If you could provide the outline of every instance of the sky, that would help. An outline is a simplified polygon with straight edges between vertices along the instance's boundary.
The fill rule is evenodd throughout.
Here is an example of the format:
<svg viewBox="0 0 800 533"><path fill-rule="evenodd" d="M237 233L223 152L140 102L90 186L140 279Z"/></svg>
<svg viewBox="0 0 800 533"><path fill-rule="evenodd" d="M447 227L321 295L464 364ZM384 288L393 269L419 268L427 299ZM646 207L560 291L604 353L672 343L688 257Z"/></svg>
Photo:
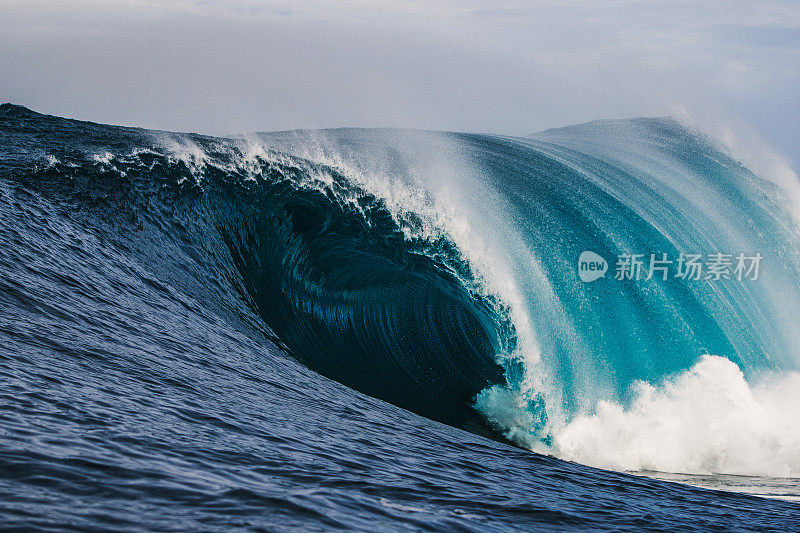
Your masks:
<svg viewBox="0 0 800 533"><path fill-rule="evenodd" d="M797 165L800 160L800 1L694 1L599 0L498 2L436 0L378 2L374 1L136 0L0 1L0 100L21 104L41 112L99 122L220 135L296 128L357 127L401 127L524 135L547 128L606 118L671 115L760 137Z"/></svg>

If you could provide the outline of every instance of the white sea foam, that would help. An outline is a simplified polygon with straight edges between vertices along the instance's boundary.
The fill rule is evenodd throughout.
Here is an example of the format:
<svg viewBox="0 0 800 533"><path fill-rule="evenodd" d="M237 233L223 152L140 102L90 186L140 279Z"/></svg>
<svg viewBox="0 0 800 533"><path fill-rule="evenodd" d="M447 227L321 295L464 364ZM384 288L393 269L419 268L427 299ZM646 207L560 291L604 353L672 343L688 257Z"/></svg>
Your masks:
<svg viewBox="0 0 800 533"><path fill-rule="evenodd" d="M167 155L171 161L180 161L188 168L199 184L200 182L200 176L205 168L209 161L209 157L206 153L203 148L187 135L160 133L158 137L161 144L165 149Z"/></svg>
<svg viewBox="0 0 800 533"><path fill-rule="evenodd" d="M715 473L785 477L800 477L800 373L771 374L749 384L736 364L723 357L705 355L691 368L658 384L638 382L634 385L634 398L630 406L608 401L600 402L592 414L575 418L555 435L552 451L561 458L603 468L624 471L640 471L645 470L699 474Z"/></svg>

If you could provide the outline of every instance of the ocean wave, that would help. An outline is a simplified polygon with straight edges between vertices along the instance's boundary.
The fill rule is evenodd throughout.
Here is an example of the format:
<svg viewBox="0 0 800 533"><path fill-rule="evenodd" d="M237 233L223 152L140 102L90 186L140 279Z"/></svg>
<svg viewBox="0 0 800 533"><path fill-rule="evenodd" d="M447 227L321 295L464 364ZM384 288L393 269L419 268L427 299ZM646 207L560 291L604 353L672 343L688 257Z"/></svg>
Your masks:
<svg viewBox="0 0 800 533"><path fill-rule="evenodd" d="M605 121L521 138L388 130L341 130L268 134L226 139L89 125L4 108L17 145L30 147L8 156L2 164L13 181L112 223L122 216L151 246L137 257L227 321L254 324L309 368L367 394L443 422L559 457L613 469L796 475L798 422L778 394L797 380L800 338L794 323L800 300L797 230L778 185L756 175L698 135L667 119ZM762 254L765 270L759 280L615 279L611 275L587 284L578 279L577 259L588 249L611 263L623 254ZM773 374L776 389L756 381L765 371Z"/></svg>

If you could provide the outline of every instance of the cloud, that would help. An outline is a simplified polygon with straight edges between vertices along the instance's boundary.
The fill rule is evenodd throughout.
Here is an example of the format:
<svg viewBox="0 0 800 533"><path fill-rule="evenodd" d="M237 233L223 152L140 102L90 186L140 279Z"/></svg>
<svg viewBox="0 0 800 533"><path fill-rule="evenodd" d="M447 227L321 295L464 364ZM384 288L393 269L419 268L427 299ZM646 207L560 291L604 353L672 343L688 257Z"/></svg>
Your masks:
<svg viewBox="0 0 800 533"><path fill-rule="evenodd" d="M800 105L796 96L800 62L797 29L786 26L786 20L800 20L800 4L776 1L747 5L718 0L709 2L509 2L448 1L381 3L348 0L303 2L148 0L49 2L0 2L0 99L25 104L42 111L100 121L160 128L220 133L301 127L390 126L525 134L538 129L606 117L668 114L676 108L735 115L765 132L783 151L800 156Z"/></svg>
<svg viewBox="0 0 800 533"><path fill-rule="evenodd" d="M795 49L800 47L800 26L787 27L777 26L726 25L719 27L720 34L728 42L736 42L744 46L787 48Z"/></svg>

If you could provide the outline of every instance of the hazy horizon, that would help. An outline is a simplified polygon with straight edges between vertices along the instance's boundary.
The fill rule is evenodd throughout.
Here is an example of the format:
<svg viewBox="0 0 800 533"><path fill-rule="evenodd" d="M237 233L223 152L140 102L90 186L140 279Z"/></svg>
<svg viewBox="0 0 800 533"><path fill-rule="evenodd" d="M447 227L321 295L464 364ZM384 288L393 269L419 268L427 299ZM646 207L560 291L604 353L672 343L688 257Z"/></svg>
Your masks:
<svg viewBox="0 0 800 533"><path fill-rule="evenodd" d="M102 125L138 128L175 133L206 135L214 137L235 137L255 133L274 133L312 131L359 129L370 130L408 130L438 132L469 133L502 135L497 132L486 132L476 131L431 129L395 126L344 126L317 128L305 128L301 127L279 130L255 130L224 134L217 133L211 134L200 131L165 129L151 128L145 125L119 124L90 120L80 117L63 115L44 112L21 103L8 101L0 101L0 106L9 105L21 107L38 114L79 121L89 122ZM612 121L625 121L639 119L668 120L672 119L680 121L680 118L672 115L665 115L661 116L650 116L610 117L598 119L593 119L582 122L551 126L525 134L507 135L523 137L537 134L552 130L566 129L572 126L579 126L593 122Z"/></svg>
<svg viewBox="0 0 800 533"><path fill-rule="evenodd" d="M710 129L763 138L796 164L800 159L800 5L783 0L748 6L715 0L704 4L615 1L598 4L587 2L497 2L488 7L480 3L445 1L378 5L357 1L338 2L316 1L297 6L287 2L122 0L114 3L87 0L65 3L0 1L0 100L22 105L38 112L103 123L219 135L261 131L350 127L394 127L525 135L541 130L600 119L675 116Z"/></svg>

